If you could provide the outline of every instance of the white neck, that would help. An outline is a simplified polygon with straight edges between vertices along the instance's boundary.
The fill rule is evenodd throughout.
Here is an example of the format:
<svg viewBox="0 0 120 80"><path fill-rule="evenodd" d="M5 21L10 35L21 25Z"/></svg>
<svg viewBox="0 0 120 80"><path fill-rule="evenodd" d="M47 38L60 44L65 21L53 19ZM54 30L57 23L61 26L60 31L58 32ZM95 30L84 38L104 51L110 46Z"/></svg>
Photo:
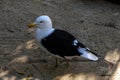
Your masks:
<svg viewBox="0 0 120 80"><path fill-rule="evenodd" d="M42 40L41 39L45 38L46 37L50 34L55 30L55 29L51 27L49 28L45 28L43 29L37 28L35 32L35 37L38 42Z"/></svg>

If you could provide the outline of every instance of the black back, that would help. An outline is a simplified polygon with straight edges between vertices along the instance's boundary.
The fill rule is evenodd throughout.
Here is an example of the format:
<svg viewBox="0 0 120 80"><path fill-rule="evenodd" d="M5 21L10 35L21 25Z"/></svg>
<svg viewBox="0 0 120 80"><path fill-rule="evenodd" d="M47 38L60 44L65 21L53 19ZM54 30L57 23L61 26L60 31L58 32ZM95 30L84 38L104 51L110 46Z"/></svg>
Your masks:
<svg viewBox="0 0 120 80"><path fill-rule="evenodd" d="M77 46L73 45L73 41L77 39L74 37L74 36L67 32L63 30L59 30L57 28L54 32L47 37L41 40L41 43L47 50L56 55L58 55L62 57L65 56L69 56L80 55L80 54L77 49L79 47L85 48L85 46L83 44L79 43L78 42Z"/></svg>

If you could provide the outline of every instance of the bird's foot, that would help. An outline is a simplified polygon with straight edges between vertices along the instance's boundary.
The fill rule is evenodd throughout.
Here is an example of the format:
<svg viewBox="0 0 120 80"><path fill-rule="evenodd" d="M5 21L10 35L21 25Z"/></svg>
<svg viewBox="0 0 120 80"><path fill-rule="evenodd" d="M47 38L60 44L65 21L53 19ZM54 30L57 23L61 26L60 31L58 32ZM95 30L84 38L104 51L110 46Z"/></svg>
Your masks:
<svg viewBox="0 0 120 80"><path fill-rule="evenodd" d="M55 68L62 67L66 67L66 68L70 66L70 63L68 61L64 60L58 61L58 60L57 58L54 66Z"/></svg>

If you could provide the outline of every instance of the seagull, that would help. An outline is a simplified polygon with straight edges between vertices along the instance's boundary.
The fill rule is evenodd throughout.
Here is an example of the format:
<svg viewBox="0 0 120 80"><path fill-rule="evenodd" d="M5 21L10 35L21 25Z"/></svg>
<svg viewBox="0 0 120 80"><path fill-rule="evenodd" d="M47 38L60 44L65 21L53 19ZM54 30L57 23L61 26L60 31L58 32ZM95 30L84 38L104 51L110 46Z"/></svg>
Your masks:
<svg viewBox="0 0 120 80"><path fill-rule="evenodd" d="M65 59L66 59L65 56L81 56L90 60L94 61L98 61L98 57L88 48L77 40L73 35L68 32L67 31L53 28L52 21L49 16L45 15L44 15L37 17L35 21L29 24L28 25L29 28L37 27L35 29L35 37L37 41L41 44L42 44L42 45L46 50L55 55L57 55L64 58Z"/></svg>

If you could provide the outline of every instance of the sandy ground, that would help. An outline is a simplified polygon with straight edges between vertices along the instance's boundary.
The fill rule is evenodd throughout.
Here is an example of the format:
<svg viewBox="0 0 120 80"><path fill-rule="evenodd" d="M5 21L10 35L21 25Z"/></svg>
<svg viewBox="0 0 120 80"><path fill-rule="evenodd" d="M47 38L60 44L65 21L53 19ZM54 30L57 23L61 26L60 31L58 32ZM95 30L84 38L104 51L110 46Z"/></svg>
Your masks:
<svg viewBox="0 0 120 80"><path fill-rule="evenodd" d="M120 80L120 64L119 60L120 48L120 5L110 3L105 1L99 0L1 0L0 3L0 80ZM74 58L69 60L71 64L67 67L65 61L62 60L64 59L58 58L59 67L54 67L55 63L56 57L48 53L41 49L34 39L33 34L26 26L28 23L33 22L36 17L43 14L47 14L52 18L54 27L60 29L62 29L68 31L74 35L79 41L83 43L95 52L100 56L100 60L97 62L89 61L80 57Z"/></svg>

